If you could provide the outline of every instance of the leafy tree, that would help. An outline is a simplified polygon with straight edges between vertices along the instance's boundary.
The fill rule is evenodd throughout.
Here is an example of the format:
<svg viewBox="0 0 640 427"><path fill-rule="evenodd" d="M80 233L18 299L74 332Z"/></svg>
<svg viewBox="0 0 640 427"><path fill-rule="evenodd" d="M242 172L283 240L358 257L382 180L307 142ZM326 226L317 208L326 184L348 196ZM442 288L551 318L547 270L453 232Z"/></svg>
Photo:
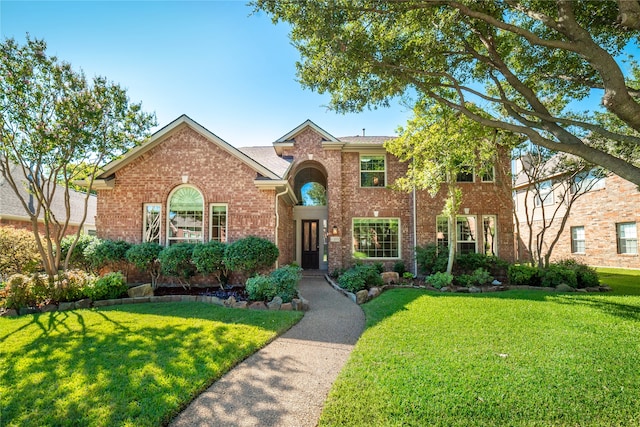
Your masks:
<svg viewBox="0 0 640 427"><path fill-rule="evenodd" d="M61 259L61 251L56 251L63 237L68 234L71 209L70 193L76 179L85 179L86 194L84 198L83 215L74 238L78 239L86 217L86 209L94 179L100 167L142 141L151 126L155 125L155 116L142 112L141 105L130 103L125 90L103 77L95 77L90 81L80 72L74 71L70 65L46 54L46 42L27 37L26 44L21 46L13 39L5 39L0 45L0 109L1 113L0 156L0 172L13 190L31 221L37 246L42 258L44 268L52 282L59 268L67 269L75 242L71 244L65 259ZM65 207L63 215L54 211L53 206L59 202ZM27 186L28 198L20 189Z"/></svg>
<svg viewBox="0 0 640 427"><path fill-rule="evenodd" d="M496 157L499 142L497 132L469 119L454 109L437 105L418 103L414 109L414 117L408 121L406 128L401 128L399 138L385 142L386 149L403 161L410 161L406 176L396 180L395 185L402 189L410 191L414 188L427 190L432 197L436 196L445 185L447 197L443 213L448 217L449 239L449 255L446 273L452 272L456 251L456 219L462 199L462 192L457 182L457 175L475 167L479 171L486 165L493 165Z"/></svg>
<svg viewBox="0 0 640 427"><path fill-rule="evenodd" d="M304 200L305 204L312 206L326 206L327 202L327 198L326 191L325 187L321 184L316 182L311 182L305 185L309 186L305 194L307 200Z"/></svg>
<svg viewBox="0 0 640 427"><path fill-rule="evenodd" d="M600 137L631 150L640 145L640 75L636 62L624 63L625 48L637 42L640 32L640 7L637 1L533 1L412 0L408 1L377 0L327 1L254 0L254 8L269 13L275 22L284 21L291 25L290 38L301 54L297 75L303 85L319 92L331 94L331 107L344 113L388 105L391 99L404 96L413 101L429 98L454 109L480 124L520 134L539 146L580 156L590 163L599 165L640 186L640 167L607 147L590 141ZM575 113L575 105L592 95L600 96L603 107L622 124L622 130L601 120L597 113ZM469 108L469 101L481 105L488 115Z"/></svg>
<svg viewBox="0 0 640 427"><path fill-rule="evenodd" d="M126 259L142 272L147 272L151 278L152 289L156 289L158 279L161 273L160 254L163 251L164 247L154 242L143 242L145 243L135 244L130 247L125 254Z"/></svg>

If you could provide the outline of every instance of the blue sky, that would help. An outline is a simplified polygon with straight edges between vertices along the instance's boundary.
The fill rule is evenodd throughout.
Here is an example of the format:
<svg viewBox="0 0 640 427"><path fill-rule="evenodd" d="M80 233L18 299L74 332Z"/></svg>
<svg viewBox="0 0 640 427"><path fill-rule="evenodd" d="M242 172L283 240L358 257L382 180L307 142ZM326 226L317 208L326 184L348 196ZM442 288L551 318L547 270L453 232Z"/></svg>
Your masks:
<svg viewBox="0 0 640 427"><path fill-rule="evenodd" d="M48 53L71 63L74 69L82 69L88 77L101 75L127 88L131 101L142 101L145 111L155 111L159 126L164 126L182 114L186 114L229 143L236 146L268 145L309 118L335 137L361 134L364 127L367 135L394 135L397 127L404 124L411 112L400 105L389 108L348 115L337 114L326 109L330 97L304 89L296 80L295 63L299 55L288 39L288 27L282 24L274 25L265 14L252 14L252 9L241 1L15 1L0 0L0 36L14 38L22 43L27 32L34 38L42 38L48 43Z"/></svg>

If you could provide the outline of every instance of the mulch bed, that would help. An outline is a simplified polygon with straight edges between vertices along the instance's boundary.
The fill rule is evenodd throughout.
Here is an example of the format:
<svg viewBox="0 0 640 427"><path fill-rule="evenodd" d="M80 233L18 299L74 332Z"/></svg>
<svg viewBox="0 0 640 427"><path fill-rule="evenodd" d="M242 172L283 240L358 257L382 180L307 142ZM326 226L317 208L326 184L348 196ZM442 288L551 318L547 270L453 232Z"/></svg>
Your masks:
<svg viewBox="0 0 640 427"><path fill-rule="evenodd" d="M193 286L185 288L181 286L163 286L161 285L153 291L155 296L176 295L212 296L225 300L232 296L235 297L236 301L248 301L248 296L244 287L242 286L226 286L224 291L218 286L202 287L204 286Z"/></svg>

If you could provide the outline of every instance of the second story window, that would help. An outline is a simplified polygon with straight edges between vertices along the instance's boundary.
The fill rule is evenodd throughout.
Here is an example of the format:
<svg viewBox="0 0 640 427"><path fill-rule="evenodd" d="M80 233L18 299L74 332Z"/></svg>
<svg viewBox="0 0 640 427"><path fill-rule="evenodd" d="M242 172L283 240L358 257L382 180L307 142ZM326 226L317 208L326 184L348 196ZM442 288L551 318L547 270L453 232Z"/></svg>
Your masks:
<svg viewBox="0 0 640 427"><path fill-rule="evenodd" d="M459 182L474 182L474 172L473 167L467 166L461 168L456 177L456 181Z"/></svg>
<svg viewBox="0 0 640 427"><path fill-rule="evenodd" d="M360 155L360 183L361 187L383 187L386 185L385 178L386 173L385 156L383 155Z"/></svg>
<svg viewBox="0 0 640 427"><path fill-rule="evenodd" d="M549 206L554 204L554 200L553 185L552 181L548 180L542 182L538 184L538 193L535 197L535 206Z"/></svg>

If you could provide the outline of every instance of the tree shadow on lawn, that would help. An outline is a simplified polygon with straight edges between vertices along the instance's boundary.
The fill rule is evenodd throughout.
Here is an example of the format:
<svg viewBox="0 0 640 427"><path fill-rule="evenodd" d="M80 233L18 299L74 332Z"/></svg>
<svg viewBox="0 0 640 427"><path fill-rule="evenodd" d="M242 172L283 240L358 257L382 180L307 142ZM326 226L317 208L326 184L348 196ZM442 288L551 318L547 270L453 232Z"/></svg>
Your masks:
<svg viewBox="0 0 640 427"><path fill-rule="evenodd" d="M174 310L166 304L167 313L159 313L151 307L119 306L115 310L53 312L33 315L33 322L19 328L24 333L28 327L34 327L20 353L15 353L2 362L4 372L1 380L7 392L2 398L2 424L37 425L121 425L127 422L136 425L157 425L167 423L196 396L232 367L234 363L247 357L258 348L259 343L247 341L243 333L238 333L235 329L254 326L277 332L260 316L235 318L235 325L200 325L196 321L175 325L163 322L153 325L131 327L131 323L118 320L113 311L168 315ZM208 310L196 310L191 315L179 314L183 318L201 318L207 320L219 320ZM97 329L92 326L99 319L107 322L110 326ZM0 336L0 345L4 346L12 334Z"/></svg>

